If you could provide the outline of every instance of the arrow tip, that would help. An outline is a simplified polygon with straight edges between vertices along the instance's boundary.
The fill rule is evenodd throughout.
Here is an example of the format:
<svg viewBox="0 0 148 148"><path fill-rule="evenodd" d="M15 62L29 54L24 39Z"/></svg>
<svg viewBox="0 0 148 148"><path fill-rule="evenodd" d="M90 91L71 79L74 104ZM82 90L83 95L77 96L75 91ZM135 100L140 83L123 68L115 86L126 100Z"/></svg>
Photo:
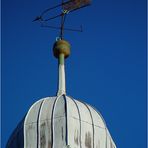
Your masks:
<svg viewBox="0 0 148 148"><path fill-rule="evenodd" d="M42 20L42 17L41 16L37 16L33 21L33 22Z"/></svg>

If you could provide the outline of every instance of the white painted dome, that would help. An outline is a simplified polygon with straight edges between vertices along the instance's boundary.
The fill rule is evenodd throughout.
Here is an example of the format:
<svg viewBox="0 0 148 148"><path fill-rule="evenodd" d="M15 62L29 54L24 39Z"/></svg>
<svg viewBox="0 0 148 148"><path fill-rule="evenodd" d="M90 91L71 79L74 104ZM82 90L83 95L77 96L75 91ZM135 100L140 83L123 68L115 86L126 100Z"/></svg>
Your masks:
<svg viewBox="0 0 148 148"><path fill-rule="evenodd" d="M116 147L111 137L104 121L100 113L95 110L94 108L87 104L76 100L70 97L63 95L59 97L50 97L42 99L38 101L32 105L24 119L19 125L14 132L8 142L7 148L62 148L66 147L75 148L116 148Z"/></svg>

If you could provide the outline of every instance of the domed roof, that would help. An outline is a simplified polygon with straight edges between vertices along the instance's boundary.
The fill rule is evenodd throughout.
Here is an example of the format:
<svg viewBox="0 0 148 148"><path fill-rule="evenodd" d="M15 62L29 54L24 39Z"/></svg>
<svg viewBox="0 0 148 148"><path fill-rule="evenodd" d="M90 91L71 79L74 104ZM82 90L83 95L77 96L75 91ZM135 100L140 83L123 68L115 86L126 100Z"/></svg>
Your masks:
<svg viewBox="0 0 148 148"><path fill-rule="evenodd" d="M56 97L48 97L40 100L33 104L26 115L24 119L20 123L8 141L7 148L40 148L38 147L45 148L62 148L66 147L75 148L116 148L116 147L112 139L104 121L100 113L94 109L94 108L87 104L74 99L71 97L64 95Z"/></svg>

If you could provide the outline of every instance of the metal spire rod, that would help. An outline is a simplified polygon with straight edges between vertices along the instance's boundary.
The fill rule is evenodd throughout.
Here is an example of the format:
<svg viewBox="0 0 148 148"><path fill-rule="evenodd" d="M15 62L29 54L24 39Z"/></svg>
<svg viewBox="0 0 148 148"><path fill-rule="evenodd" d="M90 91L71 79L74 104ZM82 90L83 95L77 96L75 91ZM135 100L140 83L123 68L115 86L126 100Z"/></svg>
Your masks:
<svg viewBox="0 0 148 148"><path fill-rule="evenodd" d="M63 62L65 62L64 58L64 54L60 54L59 57L58 62L59 74L58 75L59 79L58 82L59 80L58 85L58 89L57 96L61 95L66 94L66 87L65 72L65 63Z"/></svg>
<svg viewBox="0 0 148 148"><path fill-rule="evenodd" d="M66 88L65 73L65 63L64 65L65 60L70 54L70 45L67 41L63 40L59 39L61 40L56 41L53 48L54 55L57 59L58 57L58 67L59 71L58 76L58 89L57 96L61 95L66 94Z"/></svg>
<svg viewBox="0 0 148 148"><path fill-rule="evenodd" d="M63 39L63 34L64 22L65 14L63 13L61 17L61 25L60 38ZM65 0L60 1L63 3L64 1ZM63 12L63 8L62 6L62 10Z"/></svg>
<svg viewBox="0 0 148 148"><path fill-rule="evenodd" d="M58 52L59 52L58 57L58 63L59 73L58 77L59 75L58 89L57 96L61 95L66 94L66 88L65 73L65 57L66 55L64 51L63 53L63 50L68 51L69 49L67 42L66 43L63 39L62 41L63 37L64 25L66 15L65 14L64 12L61 16L61 20L60 35L60 40L56 42L58 45L57 47L59 47ZM62 3L64 3L64 0L62 0ZM62 8L63 10L63 7Z"/></svg>
<svg viewBox="0 0 148 148"><path fill-rule="evenodd" d="M60 38L63 39L64 33L64 29L65 31L64 25L66 18L66 14L63 14L61 22L61 31Z"/></svg>
<svg viewBox="0 0 148 148"><path fill-rule="evenodd" d="M65 67L64 63L65 65L64 61L65 63L64 57L64 53L60 53L58 58L58 62L59 74L58 92L57 93L58 96L64 94L66 94L66 88L65 73ZM61 21L60 36L61 41L63 38L63 30L64 32L63 27L64 29L65 14L63 13L61 17ZM62 0L62 4L64 1L65 0Z"/></svg>

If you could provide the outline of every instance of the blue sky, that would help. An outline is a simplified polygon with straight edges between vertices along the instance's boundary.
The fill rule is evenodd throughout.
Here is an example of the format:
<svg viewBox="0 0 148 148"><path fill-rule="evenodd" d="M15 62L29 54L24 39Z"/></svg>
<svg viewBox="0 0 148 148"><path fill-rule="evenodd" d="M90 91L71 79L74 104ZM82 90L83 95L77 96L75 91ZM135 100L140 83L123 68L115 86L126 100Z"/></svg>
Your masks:
<svg viewBox="0 0 148 148"><path fill-rule="evenodd" d="M113 138L118 148L146 148L146 0L93 0L91 6L72 13L68 15L65 25L68 27L78 28L82 23L84 32L83 33L71 32L65 32L65 39L69 41L72 47L71 51L71 55L66 61L66 72L67 94L76 98L84 101L96 107L102 114L105 120ZM17 124L23 117L33 103L39 99L49 96L55 96L57 89L57 60L53 57L52 48L55 39L58 35L57 31L45 28L41 28L38 23L31 23L35 16L39 15L41 11L60 2L57 0L15 0L11 1L7 0L2 0L2 87L2 148L4 148L7 141L10 135ZM52 25L57 25L59 19L49 23Z"/></svg>

